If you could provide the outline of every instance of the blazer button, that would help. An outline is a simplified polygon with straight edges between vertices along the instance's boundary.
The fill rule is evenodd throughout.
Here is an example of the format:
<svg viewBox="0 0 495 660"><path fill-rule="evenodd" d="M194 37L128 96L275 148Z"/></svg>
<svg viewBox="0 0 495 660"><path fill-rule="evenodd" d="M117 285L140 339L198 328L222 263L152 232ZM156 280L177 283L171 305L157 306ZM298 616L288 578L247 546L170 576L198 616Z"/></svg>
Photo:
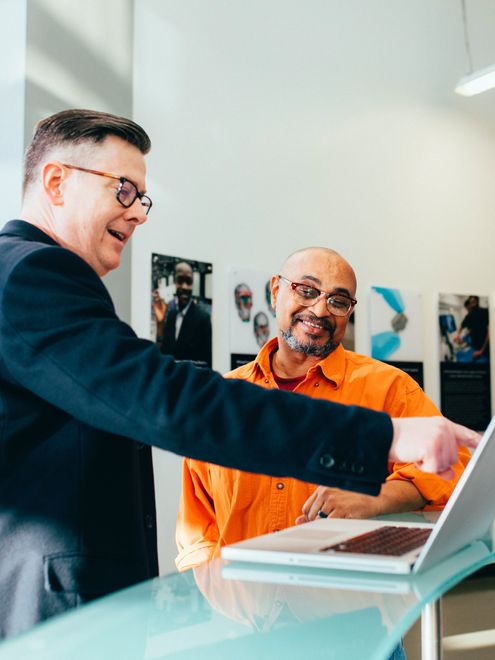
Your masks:
<svg viewBox="0 0 495 660"><path fill-rule="evenodd" d="M325 454L320 457L320 464L325 468L329 469L333 467L335 463L335 462L334 458L329 454Z"/></svg>

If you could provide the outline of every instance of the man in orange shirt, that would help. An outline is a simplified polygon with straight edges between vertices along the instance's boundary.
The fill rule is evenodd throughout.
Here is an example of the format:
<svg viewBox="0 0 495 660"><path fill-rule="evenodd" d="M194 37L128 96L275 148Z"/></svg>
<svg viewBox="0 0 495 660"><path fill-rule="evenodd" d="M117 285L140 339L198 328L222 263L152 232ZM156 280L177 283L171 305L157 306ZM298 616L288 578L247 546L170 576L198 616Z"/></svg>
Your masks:
<svg viewBox="0 0 495 660"><path fill-rule="evenodd" d="M326 248L308 248L292 254L271 281L271 301L276 312L278 335L263 346L255 360L229 373L226 377L247 380L266 388L279 388L341 403L359 405L386 412L393 417L433 416L441 414L412 378L400 370L368 357L344 350L341 344L349 317L355 305L356 279L353 269L339 254ZM313 485L289 478L273 477L234 470L186 458L183 467L183 489L180 504L176 535L179 552L176 563L179 570L185 570L217 556L224 545L314 519L318 516L365 518L382 514L421 509L439 509L445 505L470 455L467 449L460 447L458 463L454 465L455 477L449 480L420 471L414 464L389 464L389 477L376 497L340 489ZM342 465L341 469L359 470L358 460L354 465Z"/></svg>

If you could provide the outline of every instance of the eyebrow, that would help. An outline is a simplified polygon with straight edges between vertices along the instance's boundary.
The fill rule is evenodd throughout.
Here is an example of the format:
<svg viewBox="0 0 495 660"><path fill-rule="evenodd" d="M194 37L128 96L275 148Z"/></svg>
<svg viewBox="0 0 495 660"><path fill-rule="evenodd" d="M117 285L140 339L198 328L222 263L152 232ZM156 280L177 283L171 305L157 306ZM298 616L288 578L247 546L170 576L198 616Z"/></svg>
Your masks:
<svg viewBox="0 0 495 660"><path fill-rule="evenodd" d="M301 280L306 279L310 280L316 284L321 285L321 281L319 279L312 275L306 274L307 275L302 275Z"/></svg>
<svg viewBox="0 0 495 660"><path fill-rule="evenodd" d="M352 298L353 297L348 289L347 289L343 287L335 287L332 289L332 293L339 293L345 295L350 298ZM302 276L301 280L309 280L313 282L319 286L321 286L321 282L319 279L312 275L307 274Z"/></svg>

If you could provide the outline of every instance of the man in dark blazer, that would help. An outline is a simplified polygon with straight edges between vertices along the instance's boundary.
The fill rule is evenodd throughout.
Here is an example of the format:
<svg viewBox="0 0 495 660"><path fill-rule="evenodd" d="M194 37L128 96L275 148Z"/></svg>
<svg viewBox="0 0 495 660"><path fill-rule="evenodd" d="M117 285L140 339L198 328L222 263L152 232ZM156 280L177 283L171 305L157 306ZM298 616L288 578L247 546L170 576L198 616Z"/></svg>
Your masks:
<svg viewBox="0 0 495 660"><path fill-rule="evenodd" d="M145 160L151 142L143 129L129 120L93 111L68 110L41 121L26 152L22 219L9 221L0 235L0 635L6 637L67 609L157 574L154 497L150 445L227 466L375 493L386 476L387 459L420 462L426 470L441 472L457 459L457 443L476 445L477 435L444 419L392 420L386 415L355 407L344 407L278 391L268 392L247 383L227 381L216 373L162 355L154 343L141 339L116 316L110 297L100 278L119 265L122 251L137 226L145 222L152 202L145 192Z"/></svg>
<svg viewBox="0 0 495 660"><path fill-rule="evenodd" d="M176 286L176 297L169 305L165 317L161 345L162 353L173 356L177 360L187 360L195 362L199 366L211 367L212 361L211 339L212 339L210 315L192 299L193 283L193 270L188 262L180 262L175 265L174 276L174 282Z"/></svg>

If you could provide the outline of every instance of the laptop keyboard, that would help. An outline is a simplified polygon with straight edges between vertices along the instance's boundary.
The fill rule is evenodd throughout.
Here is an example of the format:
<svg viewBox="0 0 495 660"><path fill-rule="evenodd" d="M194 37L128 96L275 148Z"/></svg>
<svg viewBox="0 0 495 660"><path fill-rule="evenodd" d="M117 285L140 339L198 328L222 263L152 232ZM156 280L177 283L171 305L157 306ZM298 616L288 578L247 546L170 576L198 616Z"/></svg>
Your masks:
<svg viewBox="0 0 495 660"><path fill-rule="evenodd" d="M325 552L329 551L349 553L372 554L394 556L400 556L423 545L432 531L431 529L418 528L395 526L384 526L371 531L351 538L336 544L321 549Z"/></svg>

